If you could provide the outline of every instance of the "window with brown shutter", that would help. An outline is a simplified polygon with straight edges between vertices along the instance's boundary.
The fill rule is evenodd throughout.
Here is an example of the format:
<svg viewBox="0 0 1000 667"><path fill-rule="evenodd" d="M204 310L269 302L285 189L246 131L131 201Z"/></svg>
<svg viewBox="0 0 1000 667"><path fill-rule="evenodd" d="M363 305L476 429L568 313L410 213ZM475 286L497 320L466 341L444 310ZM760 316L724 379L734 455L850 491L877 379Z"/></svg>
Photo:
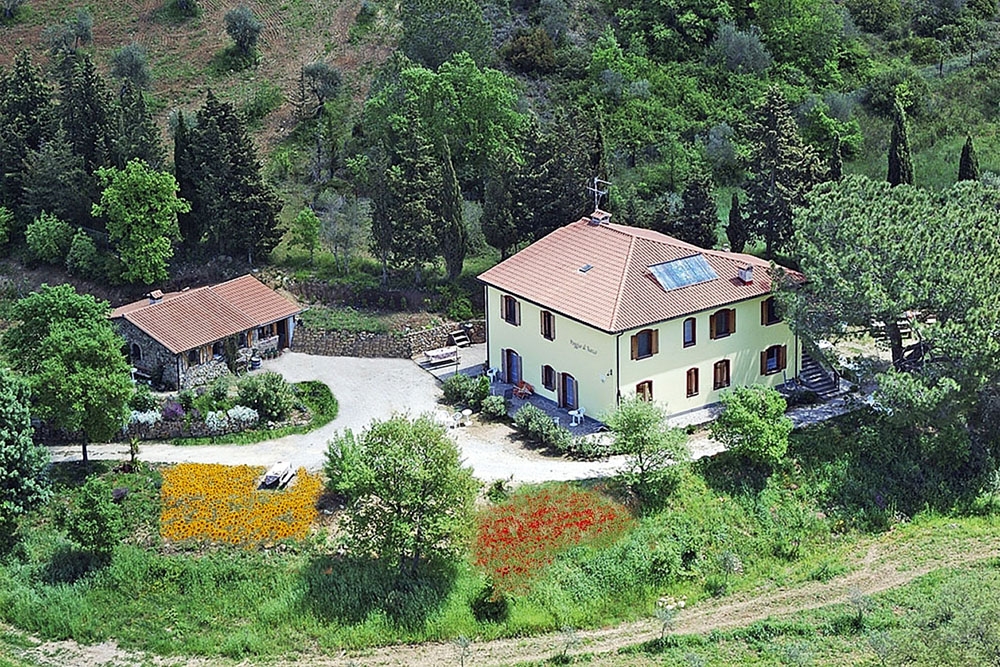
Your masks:
<svg viewBox="0 0 1000 667"><path fill-rule="evenodd" d="M505 295L501 297L501 315L503 320L517 327L520 323L520 303L511 296Z"/></svg>
<svg viewBox="0 0 1000 667"><path fill-rule="evenodd" d="M544 365L542 368L542 382L544 389L553 390L556 388L556 374L553 368L549 365Z"/></svg>
<svg viewBox="0 0 1000 667"><path fill-rule="evenodd" d="M658 330L647 329L639 332L631 337L631 359L636 360L650 357L658 353Z"/></svg>
<svg viewBox="0 0 1000 667"><path fill-rule="evenodd" d="M699 375L698 368L690 368L686 374L686 396L691 397L697 395L699 391Z"/></svg>
<svg viewBox="0 0 1000 667"><path fill-rule="evenodd" d="M778 315L776 307L776 299L773 297L769 297L761 302L761 324L765 326L772 325L780 322L782 320Z"/></svg>
<svg viewBox="0 0 1000 667"><path fill-rule="evenodd" d="M550 311L544 310L540 313L541 327L541 335L546 339L551 340L555 340L555 325L554 316Z"/></svg>
<svg viewBox="0 0 1000 667"><path fill-rule="evenodd" d="M652 383L651 379L646 381L636 384L636 395L643 400L648 401L652 401L653 396Z"/></svg>
<svg viewBox="0 0 1000 667"><path fill-rule="evenodd" d="M769 375L780 372L786 368L786 346L782 345L774 345L761 352L761 375Z"/></svg>
<svg viewBox="0 0 1000 667"><path fill-rule="evenodd" d="M730 386L730 360L722 360L715 363L713 369L713 387L715 391Z"/></svg>
<svg viewBox="0 0 1000 667"><path fill-rule="evenodd" d="M736 313L735 309L722 309L711 315L710 316L710 338L715 339L724 338L735 333L736 327Z"/></svg>

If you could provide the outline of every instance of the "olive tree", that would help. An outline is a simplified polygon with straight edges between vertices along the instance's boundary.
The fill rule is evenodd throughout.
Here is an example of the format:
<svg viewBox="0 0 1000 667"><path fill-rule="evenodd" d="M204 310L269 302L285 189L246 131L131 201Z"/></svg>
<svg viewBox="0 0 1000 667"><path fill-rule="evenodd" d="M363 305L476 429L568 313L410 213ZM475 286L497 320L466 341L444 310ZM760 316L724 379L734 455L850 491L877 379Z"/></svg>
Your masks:
<svg viewBox="0 0 1000 667"><path fill-rule="evenodd" d="M225 29L239 51L244 56L250 56L255 51L260 32L263 28L263 24L247 6L241 5L225 14Z"/></svg>

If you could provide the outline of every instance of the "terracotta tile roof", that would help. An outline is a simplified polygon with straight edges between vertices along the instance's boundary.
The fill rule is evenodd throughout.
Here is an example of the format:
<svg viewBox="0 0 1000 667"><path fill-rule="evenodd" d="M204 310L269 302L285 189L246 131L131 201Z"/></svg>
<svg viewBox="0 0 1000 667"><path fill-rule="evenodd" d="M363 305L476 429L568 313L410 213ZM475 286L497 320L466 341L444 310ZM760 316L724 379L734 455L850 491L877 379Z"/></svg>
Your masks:
<svg viewBox="0 0 1000 667"><path fill-rule="evenodd" d="M249 274L217 285L164 294L162 300L152 303L146 299L121 306L113 310L110 316L113 320L120 317L132 323L176 354L220 340L232 335L299 313L302 309Z"/></svg>
<svg viewBox="0 0 1000 667"><path fill-rule="evenodd" d="M764 295L771 291L770 262L750 255L703 249L658 232L608 223L592 224L588 217L557 230L480 275L483 282L605 331L615 333ZM665 291L649 270L649 266L696 255L701 254L718 276L714 279ZM747 285L739 277L739 269L753 266L753 282ZM587 264L593 268L581 271Z"/></svg>

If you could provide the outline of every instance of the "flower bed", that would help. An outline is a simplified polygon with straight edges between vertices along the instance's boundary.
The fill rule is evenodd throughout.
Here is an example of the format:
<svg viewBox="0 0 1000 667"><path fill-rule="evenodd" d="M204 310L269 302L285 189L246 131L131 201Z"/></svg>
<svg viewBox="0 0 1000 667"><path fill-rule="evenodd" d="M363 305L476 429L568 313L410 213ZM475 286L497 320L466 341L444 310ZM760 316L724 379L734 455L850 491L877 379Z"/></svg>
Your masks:
<svg viewBox="0 0 1000 667"><path fill-rule="evenodd" d="M162 536L167 540L219 542L244 546L251 546L286 539L304 539L316 516L316 502L322 488L321 479L300 468L293 486L283 491L258 491L255 483L265 469L252 466L227 466L219 464L185 464L177 465L164 471L161 491L162 505L160 528Z"/></svg>
<svg viewBox="0 0 1000 667"><path fill-rule="evenodd" d="M479 517L474 548L475 564L487 571L497 592L511 592L523 589L557 554L577 545L614 541L635 523L626 508L603 496L568 485L556 485L514 495L511 499L484 512Z"/></svg>

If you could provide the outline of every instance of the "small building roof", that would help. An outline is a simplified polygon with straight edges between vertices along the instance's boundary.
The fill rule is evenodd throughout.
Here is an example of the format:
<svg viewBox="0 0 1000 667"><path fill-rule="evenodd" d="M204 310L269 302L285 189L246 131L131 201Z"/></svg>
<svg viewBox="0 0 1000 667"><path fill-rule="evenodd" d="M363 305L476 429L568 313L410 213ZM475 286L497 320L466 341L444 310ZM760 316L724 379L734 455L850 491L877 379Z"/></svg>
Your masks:
<svg viewBox="0 0 1000 667"><path fill-rule="evenodd" d="M764 295L771 291L772 280L768 261L746 254L704 249L654 231L584 218L558 229L480 275L482 282L607 332L616 333ZM696 281L673 275L664 280L663 264L697 256L704 259L679 262L698 268ZM752 281L746 282L740 278L740 270L753 267ZM796 281L804 279L800 273L786 269Z"/></svg>
<svg viewBox="0 0 1000 667"><path fill-rule="evenodd" d="M262 283L250 274L222 283L189 290L156 295L159 291L153 293L148 298L115 308L110 315L111 319L123 318L136 326L176 354L184 352L250 329L277 321L301 312L299 306Z"/></svg>

